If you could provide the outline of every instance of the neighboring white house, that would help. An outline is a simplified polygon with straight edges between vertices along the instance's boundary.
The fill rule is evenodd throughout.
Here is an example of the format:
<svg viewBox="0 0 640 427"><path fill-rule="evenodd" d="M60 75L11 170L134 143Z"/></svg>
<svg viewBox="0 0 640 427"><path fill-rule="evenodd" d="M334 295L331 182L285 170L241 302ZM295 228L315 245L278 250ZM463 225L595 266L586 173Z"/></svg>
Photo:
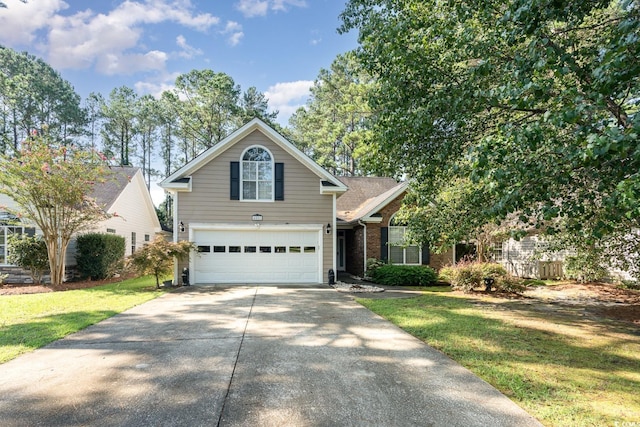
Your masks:
<svg viewBox="0 0 640 427"><path fill-rule="evenodd" d="M114 167L115 177L105 183L97 185L95 189L95 196L98 203L104 206L106 211L114 216L97 224L91 231L116 234L124 237L126 242L125 255L131 255L136 249L153 240L156 234L161 232L161 227L141 170L135 167ZM8 221L8 215L0 207L0 272L16 273L16 269L7 262L7 255L11 250L7 243L10 234L40 234L39 230L28 224L17 224ZM67 249L66 266L75 266L75 239ZM15 202L4 194L0 194L0 206L15 207Z"/></svg>
<svg viewBox="0 0 640 427"><path fill-rule="evenodd" d="M518 277L544 279L556 279L564 277L563 262L568 253L567 251L554 252L548 251L546 243L537 235L528 235L519 240L511 238L495 245L492 251L494 260L504 266L508 272Z"/></svg>

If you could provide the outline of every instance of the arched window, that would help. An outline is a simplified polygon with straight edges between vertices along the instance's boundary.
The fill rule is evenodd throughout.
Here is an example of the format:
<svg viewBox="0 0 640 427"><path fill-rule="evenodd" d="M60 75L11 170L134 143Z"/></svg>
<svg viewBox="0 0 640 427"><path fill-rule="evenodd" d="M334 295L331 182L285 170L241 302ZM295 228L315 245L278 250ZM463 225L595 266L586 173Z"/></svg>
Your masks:
<svg viewBox="0 0 640 427"><path fill-rule="evenodd" d="M273 201L273 158L270 152L262 146L253 146L246 149L242 156L241 169L241 176L242 180L241 187L242 200Z"/></svg>
<svg viewBox="0 0 640 427"><path fill-rule="evenodd" d="M395 216L391 218L388 230L389 261L393 264L412 264L416 265L421 264L421 249L419 245L408 245L405 238L407 231L407 225L396 220Z"/></svg>

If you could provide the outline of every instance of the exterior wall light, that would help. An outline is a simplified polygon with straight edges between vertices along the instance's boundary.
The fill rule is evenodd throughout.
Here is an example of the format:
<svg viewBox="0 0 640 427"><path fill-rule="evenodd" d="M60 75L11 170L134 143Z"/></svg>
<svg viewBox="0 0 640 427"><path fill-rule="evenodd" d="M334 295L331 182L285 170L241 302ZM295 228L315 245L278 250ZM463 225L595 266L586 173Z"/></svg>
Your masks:
<svg viewBox="0 0 640 427"><path fill-rule="evenodd" d="M185 230L185 226L183 222L181 221L180 220L179 227L180 232L184 232Z"/></svg>
<svg viewBox="0 0 640 427"><path fill-rule="evenodd" d="M330 223L329 222L326 226L326 234L330 234L331 232L331 230L332 228Z"/></svg>

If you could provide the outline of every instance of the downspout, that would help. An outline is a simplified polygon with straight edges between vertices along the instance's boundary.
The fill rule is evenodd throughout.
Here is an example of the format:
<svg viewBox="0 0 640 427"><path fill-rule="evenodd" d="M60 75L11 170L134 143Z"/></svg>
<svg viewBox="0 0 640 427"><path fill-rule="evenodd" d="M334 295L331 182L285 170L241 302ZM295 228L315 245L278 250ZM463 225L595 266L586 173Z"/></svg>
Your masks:
<svg viewBox="0 0 640 427"><path fill-rule="evenodd" d="M363 275L366 274L367 268L366 259L367 261L367 228L366 223L362 222L359 218L358 223L358 224L362 226L364 230L363 229L364 236L363 249Z"/></svg>
<svg viewBox="0 0 640 427"><path fill-rule="evenodd" d="M336 208L336 195L337 194L333 193L333 204L332 227L333 253L332 260L333 258L332 268L337 277L337 262L336 258L337 248L337 231Z"/></svg>
<svg viewBox="0 0 640 427"><path fill-rule="evenodd" d="M170 192L172 199L173 221L173 242L176 243L179 241L178 235L179 231L178 205L178 200L177 191ZM173 277L174 283L177 283L180 276L178 261L175 257L174 259L174 273Z"/></svg>

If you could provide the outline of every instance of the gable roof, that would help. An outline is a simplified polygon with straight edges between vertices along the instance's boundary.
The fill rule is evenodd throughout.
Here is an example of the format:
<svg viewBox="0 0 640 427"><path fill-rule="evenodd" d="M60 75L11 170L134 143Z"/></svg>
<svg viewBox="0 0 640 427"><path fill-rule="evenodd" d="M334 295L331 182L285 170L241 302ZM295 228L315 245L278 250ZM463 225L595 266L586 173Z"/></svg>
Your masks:
<svg viewBox="0 0 640 427"><path fill-rule="evenodd" d="M259 131L293 157L303 164L324 182L330 185L321 185L323 191L340 194L345 192L347 188L342 182L329 173L272 128L259 119L255 118L237 130L215 145L211 147L194 159L160 182L159 186L168 190L173 190L177 191L190 189L190 182L185 180L202 167L210 162L227 149L243 139L254 131Z"/></svg>
<svg viewBox="0 0 640 427"><path fill-rule="evenodd" d="M405 192L408 186L408 182L396 182L393 178L373 177L339 177L348 187L348 191L336 200L337 216L339 220L346 222L355 222L359 220L367 220L400 195Z"/></svg>
<svg viewBox="0 0 640 427"><path fill-rule="evenodd" d="M96 184L93 192L98 204L104 206L105 210L109 210L113 204L131 181L134 175L140 171L140 168L127 166L116 166L111 169L113 175L108 179L105 182Z"/></svg>
<svg viewBox="0 0 640 427"><path fill-rule="evenodd" d="M124 197L123 203L128 204L135 204L137 210L145 209L151 219L153 227L157 232L161 230L161 225L157 216L156 210L145 182L141 169L137 167L123 166L117 166L111 168L113 175L103 183L95 185L93 193L97 203L104 207L105 211L113 213L117 201ZM136 199L131 199L133 193ZM138 195L142 195L141 199Z"/></svg>

